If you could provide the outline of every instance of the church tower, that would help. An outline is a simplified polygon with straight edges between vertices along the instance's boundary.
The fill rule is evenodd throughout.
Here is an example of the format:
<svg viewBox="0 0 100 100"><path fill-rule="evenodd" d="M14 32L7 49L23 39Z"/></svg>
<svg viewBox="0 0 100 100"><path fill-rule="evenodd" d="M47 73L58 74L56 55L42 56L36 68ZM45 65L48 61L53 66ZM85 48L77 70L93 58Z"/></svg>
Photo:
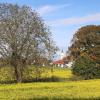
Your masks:
<svg viewBox="0 0 100 100"><path fill-rule="evenodd" d="M63 59L64 58L64 54L63 49L61 52L60 59Z"/></svg>

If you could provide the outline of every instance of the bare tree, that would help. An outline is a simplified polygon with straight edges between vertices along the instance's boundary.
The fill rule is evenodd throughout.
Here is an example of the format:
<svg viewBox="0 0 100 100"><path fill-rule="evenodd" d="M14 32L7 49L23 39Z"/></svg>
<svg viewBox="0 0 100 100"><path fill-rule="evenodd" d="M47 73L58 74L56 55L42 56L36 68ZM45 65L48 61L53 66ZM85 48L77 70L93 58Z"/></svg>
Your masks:
<svg viewBox="0 0 100 100"><path fill-rule="evenodd" d="M7 4L0 4L0 54L3 59L9 59L10 64L14 67L15 75L17 82L22 82L23 70L25 66L33 61L34 61L35 57L42 56L45 54L46 54L50 51L48 49L52 47L52 46L53 45L48 42L52 41L51 36L51 34L48 28L44 23L43 21L35 11L31 10L31 8L24 6L21 7L17 5ZM54 46L53 48L55 48Z"/></svg>

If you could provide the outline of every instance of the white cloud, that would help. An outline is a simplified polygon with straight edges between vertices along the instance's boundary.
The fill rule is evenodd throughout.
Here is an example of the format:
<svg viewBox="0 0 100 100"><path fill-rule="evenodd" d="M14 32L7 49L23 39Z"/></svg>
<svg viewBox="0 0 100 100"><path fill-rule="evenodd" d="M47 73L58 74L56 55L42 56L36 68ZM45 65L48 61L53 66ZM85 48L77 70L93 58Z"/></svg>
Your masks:
<svg viewBox="0 0 100 100"><path fill-rule="evenodd" d="M70 18L64 19L60 19L51 21L47 21L48 25L54 26L65 25L73 25L82 24L90 22L93 22L100 21L100 13L95 13L97 14L93 14L81 17Z"/></svg>
<svg viewBox="0 0 100 100"><path fill-rule="evenodd" d="M41 15L43 16L44 15L58 10L66 7L70 6L70 4L63 4L61 5L46 5L39 8L37 8L37 10L40 14Z"/></svg>

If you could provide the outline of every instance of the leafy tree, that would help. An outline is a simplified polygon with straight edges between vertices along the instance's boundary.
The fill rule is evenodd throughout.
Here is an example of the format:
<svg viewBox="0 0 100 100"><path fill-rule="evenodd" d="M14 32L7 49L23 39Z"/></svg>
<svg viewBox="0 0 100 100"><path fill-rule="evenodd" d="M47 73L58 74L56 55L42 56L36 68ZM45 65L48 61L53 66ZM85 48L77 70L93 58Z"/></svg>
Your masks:
<svg viewBox="0 0 100 100"><path fill-rule="evenodd" d="M99 60L100 56L100 26L92 25L88 25L90 26L85 26L81 28L77 31L73 37L71 47L70 45L69 50L70 54L74 60L78 58L80 56L86 54L90 56L92 60L93 59L96 63L97 61L97 64L100 64L100 58Z"/></svg>
<svg viewBox="0 0 100 100"><path fill-rule="evenodd" d="M96 66L96 62L94 62L91 58L86 55L82 56L80 56L75 62L73 65L73 69L72 69L74 74L78 76L81 76L85 79L91 79L96 78L100 78L100 67L98 67Z"/></svg>
<svg viewBox="0 0 100 100"><path fill-rule="evenodd" d="M48 28L44 23L42 19L39 17L38 13L34 11L30 8L26 6L23 6L21 7L17 5L7 4L0 4L0 54L1 58L6 59L8 60L10 64L14 67L15 75L17 82L21 82L22 80L23 75L23 71L24 67L28 64L30 64L36 59L44 57L44 56L47 57L49 52L51 52L48 50L52 48L52 52L54 52L56 49L55 45L54 45L49 42L53 41L51 37L51 33Z"/></svg>
<svg viewBox="0 0 100 100"><path fill-rule="evenodd" d="M75 72L76 71L78 67L81 72L81 68L85 70L84 71L88 72L87 71L89 66L89 70L91 66L91 74L95 69L96 67L99 71L100 69L100 26L98 25L99 26L93 25L87 25L89 26L85 26L81 28L75 33L73 37L71 46L69 48L69 53L71 57L75 62L75 65L73 71L75 68ZM89 57L87 58L86 56L86 59L85 59L79 57L85 56L86 55ZM77 63L80 63L80 66L76 64L78 59L79 62ZM95 61L95 65L91 65L93 61L94 63ZM82 60L83 59L83 63L84 62L82 65L82 62L79 60ZM88 61L88 59L91 63L86 62ZM84 60L86 60L85 62ZM85 72L84 74L86 74ZM85 64L86 63L86 66Z"/></svg>

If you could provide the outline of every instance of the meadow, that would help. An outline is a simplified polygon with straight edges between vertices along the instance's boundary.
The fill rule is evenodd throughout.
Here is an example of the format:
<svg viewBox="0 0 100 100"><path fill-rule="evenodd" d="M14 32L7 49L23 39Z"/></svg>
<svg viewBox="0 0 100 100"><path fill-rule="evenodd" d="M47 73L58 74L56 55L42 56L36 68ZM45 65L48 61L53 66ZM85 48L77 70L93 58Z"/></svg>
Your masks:
<svg viewBox="0 0 100 100"><path fill-rule="evenodd" d="M38 73L37 74L36 70L34 66L30 66L26 68L25 67L23 78L23 80L28 82L29 80L29 82L32 81L32 82L35 81L36 81L36 77L39 76L39 80L44 82L45 81L64 81L68 80L66 81L70 80L70 77L71 79L73 75L72 74L71 70L67 68L60 68L54 67L52 72L52 68L50 67L41 67L38 69ZM0 83L11 83L15 81L14 73L14 69L12 67L6 66L8 67L0 67Z"/></svg>
<svg viewBox="0 0 100 100"><path fill-rule="evenodd" d="M80 81L74 82L76 81L72 82L73 81L69 82L49 82L27 83L18 84L0 85L0 100L87 100L85 99L90 100L100 100L100 80L90 80L88 81Z"/></svg>
<svg viewBox="0 0 100 100"><path fill-rule="evenodd" d="M70 69L63 69L59 68L61 69L55 69L53 73L54 76L62 78L62 79L64 78L67 80L55 82L38 82L24 83L16 84L18 83L8 84L0 84L0 100L100 100L100 79L92 80L80 80L74 81L76 80L71 80L72 75L73 76ZM47 77L51 77L52 73L51 75L50 70ZM44 77L46 74L47 76L47 73L45 73L41 76Z"/></svg>

